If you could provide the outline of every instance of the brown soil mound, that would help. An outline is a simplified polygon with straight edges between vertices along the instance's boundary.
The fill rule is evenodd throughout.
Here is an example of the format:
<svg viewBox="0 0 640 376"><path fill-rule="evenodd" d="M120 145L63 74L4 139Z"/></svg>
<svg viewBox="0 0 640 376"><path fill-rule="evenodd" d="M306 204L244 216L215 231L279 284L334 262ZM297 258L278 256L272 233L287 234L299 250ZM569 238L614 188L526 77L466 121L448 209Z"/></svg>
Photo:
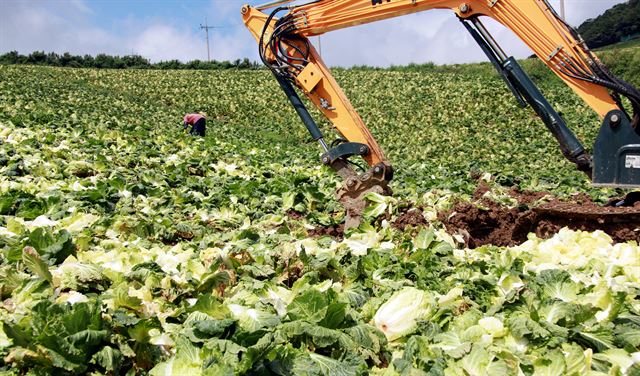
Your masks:
<svg viewBox="0 0 640 376"><path fill-rule="evenodd" d="M344 224L337 224L329 226L324 226L316 225L313 230L307 230L308 235L313 237L330 236L338 240L342 240L344 236Z"/></svg>
<svg viewBox="0 0 640 376"><path fill-rule="evenodd" d="M290 210L286 212L287 216L295 220L300 220L304 218L304 214L298 212L294 210Z"/></svg>
<svg viewBox="0 0 640 376"><path fill-rule="evenodd" d="M580 195L573 197L569 203L555 199L547 192L533 192L511 189L508 194L519 202L518 207L510 208L482 197L491 187L481 182L474 194L474 202L459 203L451 210L439 213L438 218L445 226L449 233L463 235L467 247L476 248L484 245L511 246L520 244L527 240L527 234L533 233L542 238L550 238L562 228L567 227L574 230L591 231L601 230L610 235L615 242L640 241L640 204L630 207L605 207L591 201L589 195ZM416 207L400 208L396 218L392 223L393 227L402 231L408 226L424 226L428 224L424 218L422 209ZM336 224L329 226L318 225L312 230L308 230L308 235L313 237L330 236L338 240L344 238L344 224ZM287 215L294 219L301 219L304 215L290 210ZM540 204L542 198L552 201Z"/></svg>
<svg viewBox="0 0 640 376"><path fill-rule="evenodd" d="M532 209L539 218L536 228L536 235L543 237L550 237L564 227L587 231L601 230L607 233L617 242L623 242L631 240L640 241L640 209L633 207L602 207L590 201L582 203L578 206L571 203L556 201Z"/></svg>
<svg viewBox="0 0 640 376"><path fill-rule="evenodd" d="M407 226L411 225L413 226L426 225L427 223L423 215L423 211L418 208L406 208L400 212L398 216L392 224L393 227L403 231Z"/></svg>
<svg viewBox="0 0 640 376"><path fill-rule="evenodd" d="M636 207L604 207L592 202L588 196L584 195L574 198L573 202L565 202L556 199L552 201L532 208L528 206L548 194L543 192L520 192L512 190L511 196L517 199L521 206L514 208L509 208L483 198L479 204L467 203L460 203L452 210L439 214L439 218L445 225L447 231L453 234L462 234L465 238L467 247L474 248L484 245L509 246L520 244L525 241L528 233L533 233L542 238L549 238L565 227L575 230L592 231L601 230L610 235L615 242L640 241L640 209ZM473 195L479 198L483 195ZM484 190L483 186L478 190Z"/></svg>
<svg viewBox="0 0 640 376"><path fill-rule="evenodd" d="M542 192L522 191L518 190L514 188L509 190L509 195L517 200L520 204L529 205L547 196L552 196L552 194L548 192L540 191Z"/></svg>
<svg viewBox="0 0 640 376"><path fill-rule="evenodd" d="M489 244L500 246L511 246L522 242L526 240L527 231L523 233L516 231L516 224L521 216L525 216L525 212L521 212L518 208L510 209L493 202L486 202L482 208L471 203L461 203L455 206L453 210L439 214L439 218L445 225L449 233L454 234L463 234L467 247L474 248Z"/></svg>
<svg viewBox="0 0 640 376"><path fill-rule="evenodd" d="M336 224L328 226L315 225L315 229L307 230L308 236L315 237L330 236L338 240L342 240L344 236L344 224ZM293 210L289 210L286 214L291 218L295 220L300 220L304 218L304 214L297 212Z"/></svg>

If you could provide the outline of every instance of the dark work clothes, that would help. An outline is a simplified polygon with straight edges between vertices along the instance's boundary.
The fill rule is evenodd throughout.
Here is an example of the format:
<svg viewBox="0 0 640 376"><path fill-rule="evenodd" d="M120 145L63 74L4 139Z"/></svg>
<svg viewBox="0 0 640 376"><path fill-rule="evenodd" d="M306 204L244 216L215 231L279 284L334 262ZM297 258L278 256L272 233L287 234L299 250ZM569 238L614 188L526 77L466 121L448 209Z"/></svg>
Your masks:
<svg viewBox="0 0 640 376"><path fill-rule="evenodd" d="M205 118L201 118L195 122L192 126L190 133L192 135L202 136L204 137L205 136L206 124L206 120Z"/></svg>

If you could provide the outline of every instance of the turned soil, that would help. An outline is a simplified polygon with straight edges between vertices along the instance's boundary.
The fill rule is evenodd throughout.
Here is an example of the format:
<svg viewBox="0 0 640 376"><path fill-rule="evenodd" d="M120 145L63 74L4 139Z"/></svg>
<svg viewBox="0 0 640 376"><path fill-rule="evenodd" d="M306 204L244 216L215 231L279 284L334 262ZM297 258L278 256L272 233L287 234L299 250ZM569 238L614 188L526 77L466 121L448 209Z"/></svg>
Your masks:
<svg viewBox="0 0 640 376"><path fill-rule="evenodd" d="M526 242L528 233L534 233L541 238L550 238L565 227L572 229L592 232L598 230L606 232L615 242L640 241L640 203L636 203L635 207L606 207L593 202L588 195L577 195L569 201L562 201L547 192L531 192L512 189L508 194L518 202L517 207L509 207L491 200L484 195L490 188L485 184L481 183L474 193L472 202L459 202L450 210L438 213L438 218L450 234L461 234L469 248L476 248L484 245L513 246ZM400 208L396 217L390 225L402 231L408 226L418 227L429 226L420 207ZM309 237L330 236L337 239L342 239L344 235L344 224L328 226L320 226L308 231ZM302 215L292 211L287 214L294 219L300 219Z"/></svg>
<svg viewBox="0 0 640 376"><path fill-rule="evenodd" d="M483 197L488 188L481 184L474 195L475 202L458 203L451 211L439 213L439 219L443 222L449 233L464 235L467 247L474 248L485 245L510 246L520 244L527 240L527 233L533 233L542 238L549 238L565 227L575 230L592 231L601 230L610 235L615 242L625 242L631 240L640 241L640 207L604 207L591 201L587 195L578 196L569 201L563 201L553 198L545 192L523 192L512 190L509 195L516 199L520 205L514 208L510 208ZM547 195L549 202L537 205L534 204Z"/></svg>
<svg viewBox="0 0 640 376"><path fill-rule="evenodd" d="M308 236L313 237L330 236L339 240L342 240L344 236L344 223L327 226L317 225L316 224L315 228L307 230ZM293 210L289 210L286 215L295 220L300 220L304 218L304 214L297 212Z"/></svg>

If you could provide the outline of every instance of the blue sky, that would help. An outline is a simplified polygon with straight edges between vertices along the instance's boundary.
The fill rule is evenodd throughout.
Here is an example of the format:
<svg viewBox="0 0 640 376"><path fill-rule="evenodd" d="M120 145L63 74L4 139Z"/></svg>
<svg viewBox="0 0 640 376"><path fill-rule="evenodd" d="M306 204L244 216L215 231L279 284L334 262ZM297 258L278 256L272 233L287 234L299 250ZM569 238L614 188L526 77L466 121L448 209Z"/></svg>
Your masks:
<svg viewBox="0 0 640 376"><path fill-rule="evenodd" d="M117 32L119 22L123 19L135 19L140 20L144 23L156 20L160 20L185 27L194 31L198 30L200 23L204 24L205 18L210 19L212 26L218 26L227 29L242 26L239 10L246 1L240 0L201 0L175 1L163 0L159 1L143 0L132 1L118 0L95 0L84 3L94 12L93 22L100 26ZM230 10L235 10L237 17L229 17Z"/></svg>
<svg viewBox="0 0 640 376"><path fill-rule="evenodd" d="M219 27L210 31L211 56L219 60L233 60L246 57L257 61L257 45L242 24L239 10L244 3L255 5L263 2L252 0L62 0L0 0L0 53L15 50L24 53L39 50L94 55L101 52L123 55L132 53L142 55L153 61L176 59L182 60L205 59L207 55L204 31L198 28L207 18L209 25ZM324 34L321 39L323 59L331 66L347 66L364 64L383 66L405 64L412 62L458 63L485 60L484 56L450 11L435 10ZM565 0L568 20L572 25L578 25L587 18L595 17L622 0ZM487 24L505 50L517 57L524 57L532 53L510 31L489 20ZM550 0L551 4L557 8L560 0ZM317 45L318 37L311 40Z"/></svg>

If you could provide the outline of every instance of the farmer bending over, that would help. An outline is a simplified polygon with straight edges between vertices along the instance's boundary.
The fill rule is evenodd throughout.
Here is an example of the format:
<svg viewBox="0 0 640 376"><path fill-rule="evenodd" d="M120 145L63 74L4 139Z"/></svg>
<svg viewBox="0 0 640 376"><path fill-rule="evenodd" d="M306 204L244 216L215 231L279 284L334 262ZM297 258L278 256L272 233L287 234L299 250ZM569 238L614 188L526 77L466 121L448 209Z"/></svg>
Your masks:
<svg viewBox="0 0 640 376"><path fill-rule="evenodd" d="M206 124L206 114L199 112L201 113L186 114L184 117L184 129L191 125L190 135L205 136Z"/></svg>

